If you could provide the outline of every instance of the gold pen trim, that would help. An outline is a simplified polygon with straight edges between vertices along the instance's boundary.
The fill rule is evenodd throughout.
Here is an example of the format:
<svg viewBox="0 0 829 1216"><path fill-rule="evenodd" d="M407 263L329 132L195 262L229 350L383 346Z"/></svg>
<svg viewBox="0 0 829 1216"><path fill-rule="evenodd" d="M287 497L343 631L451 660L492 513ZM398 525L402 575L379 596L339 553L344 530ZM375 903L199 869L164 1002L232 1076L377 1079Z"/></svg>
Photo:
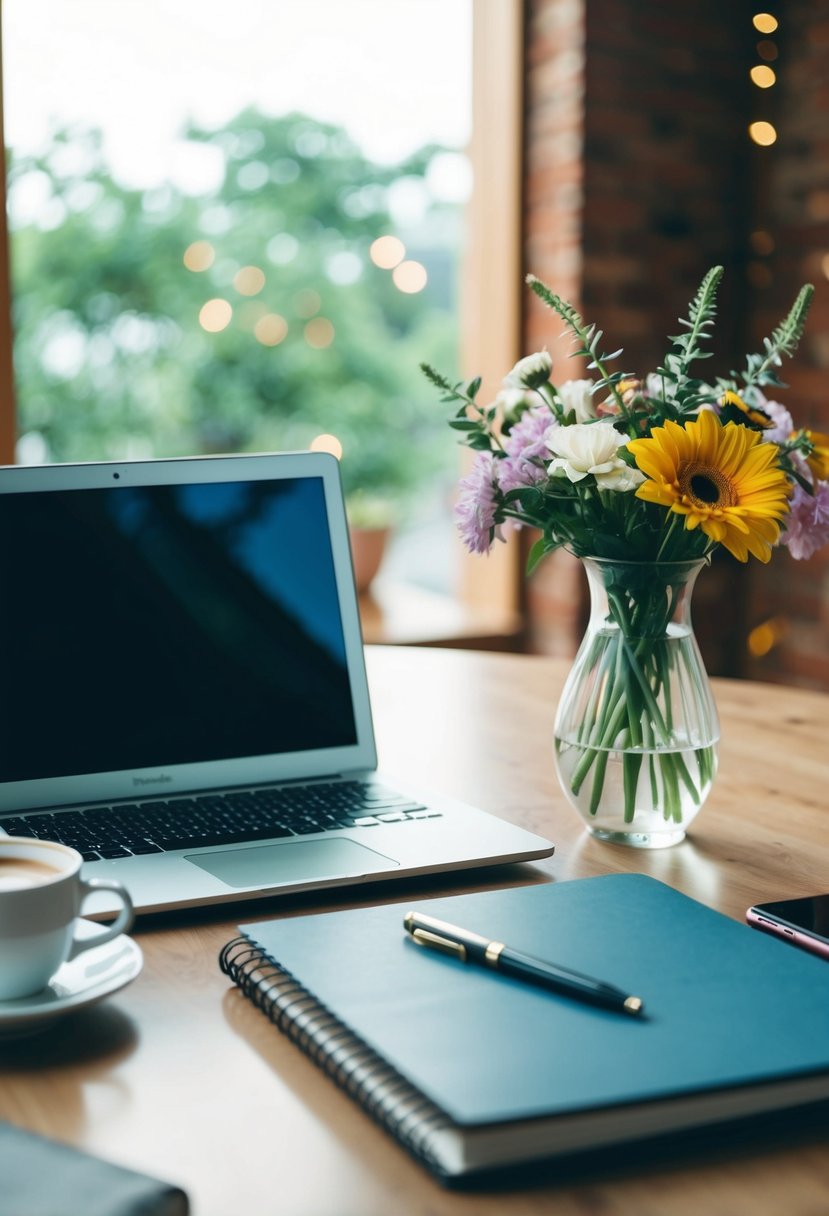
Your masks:
<svg viewBox="0 0 829 1216"><path fill-rule="evenodd" d="M415 928L412 933L412 937L419 945L436 948L444 952L455 956L465 962L467 961L467 950L461 943L457 943L420 928Z"/></svg>
<svg viewBox="0 0 829 1216"><path fill-rule="evenodd" d="M500 956L505 947L505 943L496 941L492 941L486 946L484 958L487 964L495 968L499 967Z"/></svg>
<svg viewBox="0 0 829 1216"><path fill-rule="evenodd" d="M643 1003L642 999L636 996L628 996L623 1003L623 1007L626 1012L637 1015L641 1013L643 1009Z"/></svg>

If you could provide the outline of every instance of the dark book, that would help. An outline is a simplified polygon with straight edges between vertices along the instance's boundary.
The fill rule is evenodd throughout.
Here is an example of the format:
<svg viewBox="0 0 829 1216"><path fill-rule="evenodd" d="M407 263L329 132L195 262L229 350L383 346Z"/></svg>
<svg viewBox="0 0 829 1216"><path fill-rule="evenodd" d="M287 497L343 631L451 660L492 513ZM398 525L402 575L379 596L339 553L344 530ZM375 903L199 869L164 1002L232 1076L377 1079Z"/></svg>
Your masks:
<svg viewBox="0 0 829 1216"><path fill-rule="evenodd" d="M70 1147L2 1122L0 1126L0 1216L149 1216L188 1216L189 1206L185 1193L179 1188L140 1173L116 1165Z"/></svg>

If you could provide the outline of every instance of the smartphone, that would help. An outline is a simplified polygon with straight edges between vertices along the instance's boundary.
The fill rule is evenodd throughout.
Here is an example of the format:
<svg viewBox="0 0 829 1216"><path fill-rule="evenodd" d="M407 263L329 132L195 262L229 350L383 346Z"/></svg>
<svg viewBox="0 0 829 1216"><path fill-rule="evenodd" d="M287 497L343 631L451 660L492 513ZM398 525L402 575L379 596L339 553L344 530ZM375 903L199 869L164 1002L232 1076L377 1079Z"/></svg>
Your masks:
<svg viewBox="0 0 829 1216"><path fill-rule="evenodd" d="M748 924L763 931L785 939L824 958L829 960L829 894L764 903L749 908L746 915Z"/></svg>

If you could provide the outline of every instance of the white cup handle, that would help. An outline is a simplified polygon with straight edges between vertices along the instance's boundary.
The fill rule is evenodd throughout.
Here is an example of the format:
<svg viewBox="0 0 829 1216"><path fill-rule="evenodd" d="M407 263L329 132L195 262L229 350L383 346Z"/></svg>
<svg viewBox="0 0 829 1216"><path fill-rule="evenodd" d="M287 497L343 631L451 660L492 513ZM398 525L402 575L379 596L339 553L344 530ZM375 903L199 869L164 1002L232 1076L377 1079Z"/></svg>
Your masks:
<svg viewBox="0 0 829 1216"><path fill-rule="evenodd" d="M123 885L113 880L97 879L81 880L82 900L88 895L101 890L111 891L121 899L122 907L115 919L103 932L84 940L73 939L69 960L73 959L86 950L97 947L128 931L132 926L134 919L134 912L131 898Z"/></svg>

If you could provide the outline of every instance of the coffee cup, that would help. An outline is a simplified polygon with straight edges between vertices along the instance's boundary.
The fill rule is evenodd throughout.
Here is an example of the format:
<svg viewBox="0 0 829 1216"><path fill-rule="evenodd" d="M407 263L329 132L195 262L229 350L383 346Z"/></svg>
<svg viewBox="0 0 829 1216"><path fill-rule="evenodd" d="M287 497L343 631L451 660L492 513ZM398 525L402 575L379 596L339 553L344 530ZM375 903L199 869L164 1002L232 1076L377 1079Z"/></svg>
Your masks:
<svg viewBox="0 0 829 1216"><path fill-rule="evenodd" d="M3 836L0 840L0 1000L5 1001L33 995L44 989L63 963L128 931L134 919L131 897L119 882L106 879L86 879L81 877L82 856L76 850L54 842ZM114 922L94 937L81 940L75 937L76 922L86 896L101 890L115 892L123 905Z"/></svg>

